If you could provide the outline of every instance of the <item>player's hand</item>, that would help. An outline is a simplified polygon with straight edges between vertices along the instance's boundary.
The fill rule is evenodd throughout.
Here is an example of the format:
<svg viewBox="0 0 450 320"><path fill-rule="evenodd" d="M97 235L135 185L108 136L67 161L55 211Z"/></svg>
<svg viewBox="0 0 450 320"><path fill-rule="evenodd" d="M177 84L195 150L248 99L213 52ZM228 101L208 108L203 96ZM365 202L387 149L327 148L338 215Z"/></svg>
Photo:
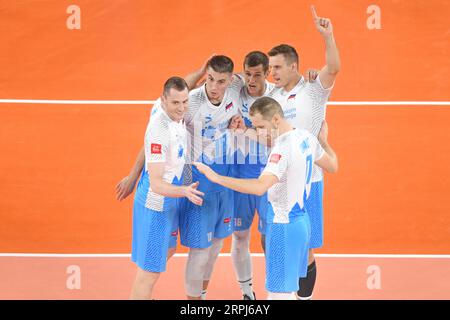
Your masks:
<svg viewBox="0 0 450 320"><path fill-rule="evenodd" d="M228 128L234 130L240 129L241 130L245 130L246 128L245 123L243 119L240 115L236 115L232 117L230 121L229 126Z"/></svg>
<svg viewBox="0 0 450 320"><path fill-rule="evenodd" d="M116 186L116 199L120 201L121 201L129 196L133 191L136 183L136 179L131 178L130 176L125 176Z"/></svg>
<svg viewBox="0 0 450 320"><path fill-rule="evenodd" d="M322 36L327 37L331 36L333 33L333 29L332 25L331 20L327 18L319 17L316 12L315 8L312 4L311 6L311 10L314 22L317 29L321 34Z"/></svg>
<svg viewBox="0 0 450 320"><path fill-rule="evenodd" d="M198 181L188 186L185 186L183 190L184 196L193 203L200 206L203 204L203 199L199 196L204 196L204 193L196 189L198 188L199 183Z"/></svg>
<svg viewBox="0 0 450 320"><path fill-rule="evenodd" d="M328 135L328 126L326 121L324 120L322 123L321 129L318 136L318 139L321 145L326 144L329 142L327 141Z"/></svg>
<svg viewBox="0 0 450 320"><path fill-rule="evenodd" d="M307 82L314 82L318 76L320 71L320 70L313 69L309 69L305 72L304 77Z"/></svg>
<svg viewBox="0 0 450 320"><path fill-rule="evenodd" d="M213 170L208 166L202 163L198 162L193 162L193 166L194 164L198 170L203 174L212 182L217 183L219 179L219 175Z"/></svg>
<svg viewBox="0 0 450 320"><path fill-rule="evenodd" d="M203 64L200 69L201 73L204 74L206 73L207 69L208 62L215 56L216 56L216 53L213 53Z"/></svg>

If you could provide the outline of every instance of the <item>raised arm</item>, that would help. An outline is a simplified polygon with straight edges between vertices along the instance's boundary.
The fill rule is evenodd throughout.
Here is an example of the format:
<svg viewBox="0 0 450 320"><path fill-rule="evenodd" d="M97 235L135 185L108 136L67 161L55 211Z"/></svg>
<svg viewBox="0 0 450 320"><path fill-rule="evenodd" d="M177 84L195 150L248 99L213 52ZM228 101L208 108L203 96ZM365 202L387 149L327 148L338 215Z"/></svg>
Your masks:
<svg viewBox="0 0 450 320"><path fill-rule="evenodd" d="M194 162L193 165L195 165L199 171L207 177L211 181L233 190L243 193L249 194L262 195L267 192L268 189L276 183L278 183L278 178L274 175L270 174L266 174L262 175L257 179L240 179L223 176L219 175L207 165L198 162Z"/></svg>
<svg viewBox="0 0 450 320"><path fill-rule="evenodd" d="M334 38L333 31L333 27L330 19L326 18L319 17L317 14L314 6L311 6L311 10L314 22L317 29L320 33L324 40L326 49L326 64L319 73L319 77L324 89L330 88L333 84L337 75L340 70L341 63L340 61L339 52Z"/></svg>
<svg viewBox="0 0 450 320"><path fill-rule="evenodd" d="M195 88L196 88L198 83L206 73L207 64L208 62L215 54L213 54L207 59L199 69L185 76L185 80L188 85L190 91L191 90Z"/></svg>

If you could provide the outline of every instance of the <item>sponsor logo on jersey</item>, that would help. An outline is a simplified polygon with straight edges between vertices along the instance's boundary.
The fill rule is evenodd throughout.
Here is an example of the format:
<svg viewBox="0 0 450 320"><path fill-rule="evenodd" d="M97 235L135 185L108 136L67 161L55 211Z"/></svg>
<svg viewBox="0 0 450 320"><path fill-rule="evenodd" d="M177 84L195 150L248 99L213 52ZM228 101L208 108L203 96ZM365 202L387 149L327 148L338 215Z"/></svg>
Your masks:
<svg viewBox="0 0 450 320"><path fill-rule="evenodd" d="M151 153L154 154L161 154L162 150L161 144L153 144L152 142L151 147Z"/></svg>
<svg viewBox="0 0 450 320"><path fill-rule="evenodd" d="M227 223L225 224L230 223L231 219L231 217L228 217L224 219L224 223Z"/></svg>
<svg viewBox="0 0 450 320"><path fill-rule="evenodd" d="M172 236L177 236L178 234L178 230L176 230L172 232L171 235Z"/></svg>
<svg viewBox="0 0 450 320"><path fill-rule="evenodd" d="M281 155L279 154L272 154L271 159L270 157L270 162L273 163L277 164L281 158Z"/></svg>
<svg viewBox="0 0 450 320"><path fill-rule="evenodd" d="M233 102L231 102L225 106L225 111L227 111L233 107Z"/></svg>

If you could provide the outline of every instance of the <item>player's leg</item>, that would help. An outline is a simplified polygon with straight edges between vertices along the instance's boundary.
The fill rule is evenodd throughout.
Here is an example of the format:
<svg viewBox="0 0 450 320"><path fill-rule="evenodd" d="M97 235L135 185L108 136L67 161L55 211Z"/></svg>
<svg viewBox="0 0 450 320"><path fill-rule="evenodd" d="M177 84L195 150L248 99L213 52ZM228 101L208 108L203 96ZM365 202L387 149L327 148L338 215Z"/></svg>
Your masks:
<svg viewBox="0 0 450 320"><path fill-rule="evenodd" d="M203 281L202 300L206 300L207 289L211 278L215 263L223 246L223 239L214 238L211 246L209 252L208 261L206 265Z"/></svg>
<svg viewBox="0 0 450 320"><path fill-rule="evenodd" d="M266 219L266 218L268 207L268 201L267 194L266 192L263 196L259 197L259 200L257 204L257 210L259 217L258 230L260 233L261 246L265 254L266 249L265 246L266 234L265 236L267 224Z"/></svg>
<svg viewBox="0 0 450 320"><path fill-rule="evenodd" d="M190 248L185 271L185 288L188 299L195 299L200 300L203 294L203 286L205 274L212 272L207 272L208 264L210 260L210 251L213 244L213 237L217 208L217 197L216 193L205 194L202 206L197 206L189 202L185 202L185 207L180 216L180 234L181 244Z"/></svg>
<svg viewBox="0 0 450 320"><path fill-rule="evenodd" d="M271 223L267 225L266 234L266 290L270 293L268 298L273 299L291 299L296 297L290 293L295 293L298 289L298 278L306 274L307 263L308 237L309 236L307 220L301 217L287 224Z"/></svg>
<svg viewBox="0 0 450 320"><path fill-rule="evenodd" d="M233 212L234 202L234 191L227 189L222 191L221 191L214 194L214 203L218 206L208 212L209 221L213 226L213 247L210 253L206 270L204 276L202 296L205 298L210 279L218 256L223 244L223 240L231 235L233 231L233 220L234 216Z"/></svg>
<svg viewBox="0 0 450 320"><path fill-rule="evenodd" d="M306 277L299 279L299 289L297 293L300 300L308 300L312 298L317 276L317 269L314 254L314 249L322 247L323 243L323 181L318 182L311 183L311 191L310 196L305 203L305 206L309 217L311 228L311 232L310 247L308 259L308 268Z"/></svg>
<svg viewBox="0 0 450 320"><path fill-rule="evenodd" d="M130 296L130 300L147 300L151 299L152 294L154 286L158 279L160 275L160 273L149 272L137 267L137 273L135 278Z"/></svg>
<svg viewBox="0 0 450 320"><path fill-rule="evenodd" d="M153 289L159 277L160 273L165 271L168 257L170 242L172 223L171 218L176 208L172 208L168 209L163 212L158 212L148 209L143 205L135 203L133 214L133 242L132 261L136 263L138 267L136 276L130 296L131 299L151 299Z"/></svg>
<svg viewBox="0 0 450 320"><path fill-rule="evenodd" d="M253 279L252 266L252 262L250 252L250 229L256 210L257 196L235 192L235 206L234 231L232 236L231 253L232 260L237 279L243 295L243 300L255 300L252 283Z"/></svg>

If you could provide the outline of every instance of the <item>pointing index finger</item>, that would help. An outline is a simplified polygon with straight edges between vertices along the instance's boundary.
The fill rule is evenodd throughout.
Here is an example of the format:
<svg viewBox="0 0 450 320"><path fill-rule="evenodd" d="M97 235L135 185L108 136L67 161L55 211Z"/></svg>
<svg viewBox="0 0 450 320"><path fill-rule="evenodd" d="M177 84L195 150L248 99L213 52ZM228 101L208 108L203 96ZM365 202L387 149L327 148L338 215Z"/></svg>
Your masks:
<svg viewBox="0 0 450 320"><path fill-rule="evenodd" d="M319 18L316 12L314 5L311 5L311 11L314 19L317 19L315 20L319 19Z"/></svg>

